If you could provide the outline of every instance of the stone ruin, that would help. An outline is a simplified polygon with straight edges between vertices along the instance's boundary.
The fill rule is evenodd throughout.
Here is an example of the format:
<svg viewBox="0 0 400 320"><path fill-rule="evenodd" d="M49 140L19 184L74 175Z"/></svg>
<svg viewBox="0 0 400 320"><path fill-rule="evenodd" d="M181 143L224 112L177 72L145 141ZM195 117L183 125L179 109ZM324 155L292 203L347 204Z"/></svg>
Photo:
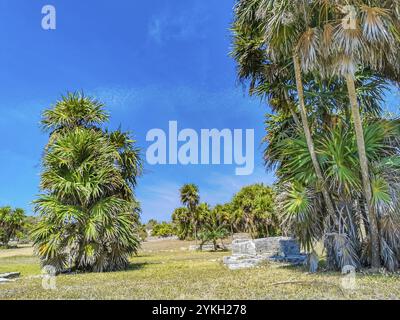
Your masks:
<svg viewBox="0 0 400 320"><path fill-rule="evenodd" d="M299 244L295 239L287 237L271 237L267 238L263 238L253 240L249 239L235 239L232 243L232 256L226 256L223 260L224 264L228 266L228 268L234 270L234 269L251 268L268 261L288 263L292 265L298 265L302 264L306 261L307 255L301 253Z"/></svg>
<svg viewBox="0 0 400 320"><path fill-rule="evenodd" d="M18 272L9 272L11 273L6 273L0 274L0 283L3 283L10 282L14 281L14 279L19 277L20 275L20 273Z"/></svg>

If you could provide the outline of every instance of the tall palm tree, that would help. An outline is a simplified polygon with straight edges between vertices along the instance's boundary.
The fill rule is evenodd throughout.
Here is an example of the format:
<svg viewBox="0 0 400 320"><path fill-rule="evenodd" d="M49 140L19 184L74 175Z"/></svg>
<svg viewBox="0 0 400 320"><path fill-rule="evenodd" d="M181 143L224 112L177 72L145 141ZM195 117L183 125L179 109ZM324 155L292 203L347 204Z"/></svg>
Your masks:
<svg viewBox="0 0 400 320"><path fill-rule="evenodd" d="M325 179L320 166L315 150L313 139L310 128L304 96L300 56L300 50L304 41L312 38L313 34L308 27L306 19L302 14L306 7L302 2L297 2L289 0L239 0L235 10L235 17L234 30L243 30L244 33L255 32L263 32L264 40L264 48L273 62L285 60L288 56L292 56L292 61L295 77L295 81L302 128L304 132L315 172L328 212L332 215L336 212L331 198L324 183ZM314 49L310 47L309 54Z"/></svg>
<svg viewBox="0 0 400 320"><path fill-rule="evenodd" d="M398 55L400 47L400 34L399 1L376 1L372 0L342 1L333 2L318 0L311 5L319 6L321 11L319 25L320 34L323 34L323 40L320 47L323 62L318 64L318 68L323 69L325 65L332 67L334 72L344 77L346 81L351 112L356 135L358 152L360 163L364 196L367 202L371 242L371 266L377 269L380 265L380 247L378 218L373 203L373 196L368 159L366 148L359 103L355 81L355 74L358 68L368 66L383 76L388 72L388 78L393 79L399 78L399 68ZM343 6L352 6L356 15L351 17L350 25L345 23L346 18L342 10ZM325 62L328 60L334 61L333 65Z"/></svg>
<svg viewBox="0 0 400 320"><path fill-rule="evenodd" d="M16 237L18 232L22 230L24 225L25 213L23 209L19 208L13 209L10 207L0 207L0 243L7 247L10 240L14 237Z"/></svg>
<svg viewBox="0 0 400 320"><path fill-rule="evenodd" d="M231 208L230 204L223 204L225 205L217 204L212 210L212 215L217 221L219 225L224 225L227 227L229 226L230 233L232 238L233 238L234 222L233 211Z"/></svg>
<svg viewBox="0 0 400 320"><path fill-rule="evenodd" d="M60 271L66 268L88 271L109 271L127 268L129 257L137 252L139 245L138 229L140 208L132 190L141 171L141 162L138 150L129 136L118 131L113 133L102 130L101 126L107 118L101 103L80 94L68 94L52 108L44 112L43 126L50 131L50 138L43 157L43 171L41 175L41 188L43 192L35 202L35 211L40 214L40 220L32 232L35 248L44 265L50 264Z"/></svg>
<svg viewBox="0 0 400 320"><path fill-rule="evenodd" d="M276 235L278 230L278 224L275 213L272 207L274 200L274 193L272 189L262 184L256 184L252 185L246 186L233 196L230 207L233 213L235 213L240 220L240 230L249 233L253 238L266 237Z"/></svg>
<svg viewBox="0 0 400 320"><path fill-rule="evenodd" d="M205 243L209 242L213 243L214 251L218 251L218 246L217 241L220 240L222 248L225 248L223 241L224 238L229 234L226 222L222 218L223 213L221 212L222 206L220 206L216 209L211 210L207 204L202 204L199 206L203 206L203 210L204 214L200 230L199 236L201 240L200 250Z"/></svg>
<svg viewBox="0 0 400 320"><path fill-rule="evenodd" d="M369 265L371 246L368 235L363 231L364 216L354 203L363 196L363 192L358 153L354 130L344 121L340 120L335 126L328 130L323 131L316 141L318 151L322 160L321 165L327 177L327 184L339 210L335 217L329 217L321 206L321 200L313 185L307 184L307 176L312 175L311 160L308 155L304 136L299 134L286 137L279 142L280 146L270 156L270 161L278 161L277 174L281 177L279 185L280 190L277 205L282 217L284 232L290 230L296 234L306 249L312 249L314 243L325 238L325 245L328 255L328 265L340 268L347 264L357 267ZM399 124L398 120L375 119L363 123L368 158L372 175L371 182L374 190L373 197L373 204L381 220L381 234L382 240L381 255L384 266L393 272L398 266L400 261L399 248L395 242L400 233L399 215L397 209L399 204L398 199L400 171L397 145L399 145ZM275 146L268 145L268 149Z"/></svg>
<svg viewBox="0 0 400 320"><path fill-rule="evenodd" d="M200 200L199 191L198 187L194 184L186 184L181 187L180 192L180 197L181 203L187 207L192 223L194 231L195 240L197 241L197 231L198 223L197 210Z"/></svg>
<svg viewBox="0 0 400 320"><path fill-rule="evenodd" d="M181 207L183 208L179 208L175 209L172 215L172 220L177 230L178 235L179 239L184 240L185 240L192 236L193 231L192 228L192 224L190 216L186 207Z"/></svg>

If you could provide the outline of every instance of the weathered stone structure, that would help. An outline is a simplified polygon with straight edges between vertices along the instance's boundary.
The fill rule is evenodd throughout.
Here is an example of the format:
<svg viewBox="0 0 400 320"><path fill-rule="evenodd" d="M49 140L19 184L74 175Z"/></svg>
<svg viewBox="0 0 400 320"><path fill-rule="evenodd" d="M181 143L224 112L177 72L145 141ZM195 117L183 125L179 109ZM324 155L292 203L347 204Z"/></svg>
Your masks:
<svg viewBox="0 0 400 320"><path fill-rule="evenodd" d="M12 272L8 273L0 274L0 283L2 283L14 281L13 279L18 278L20 276L20 272Z"/></svg>
<svg viewBox="0 0 400 320"><path fill-rule="evenodd" d="M299 244L295 239L286 237L271 237L269 238L265 238L252 240L248 239L237 239L232 241L232 256L224 257L224 263L231 269L237 269L253 267L268 261L283 262L296 265L303 264L306 259L306 254L301 254Z"/></svg>
<svg viewBox="0 0 400 320"><path fill-rule="evenodd" d="M188 249L190 251L214 251L214 249L215 249L213 244L208 243L203 245L201 249L200 246L201 245L190 245ZM218 249L229 250L231 249L231 244L224 244L223 247L220 245L218 245Z"/></svg>

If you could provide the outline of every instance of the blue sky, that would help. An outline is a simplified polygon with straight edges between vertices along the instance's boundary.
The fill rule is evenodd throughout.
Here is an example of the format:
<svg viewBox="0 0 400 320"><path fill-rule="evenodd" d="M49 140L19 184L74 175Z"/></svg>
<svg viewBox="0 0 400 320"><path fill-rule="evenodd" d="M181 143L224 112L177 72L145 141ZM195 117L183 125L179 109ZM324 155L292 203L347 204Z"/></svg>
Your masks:
<svg viewBox="0 0 400 320"><path fill-rule="evenodd" d="M180 129L255 129L255 171L251 176L235 176L235 165L209 165L187 166L180 165L146 166L144 176L140 179L136 194L142 205L144 222L149 219L168 220L173 209L179 206L179 189L182 184L192 182L199 185L202 201L212 204L227 202L242 186L257 182L273 183L273 173L266 173L262 165L262 145L264 113L269 112L268 106L248 97L236 80L234 63L228 54L230 50L230 25L234 0L152 0L146 1L124 0L0 0L0 37L1 41L0 60L0 204L22 207L32 213L31 202L39 194L40 160L48 136L39 127L41 112L52 105L60 96L68 91L82 90L104 102L111 115L110 127L132 131L144 155L149 143L145 139L147 131L154 128L168 129L168 121L176 120ZM44 31L41 26L42 7L49 4L54 5L57 11L57 30ZM387 103L390 109L397 105L398 95L388 95Z"/></svg>
<svg viewBox="0 0 400 320"><path fill-rule="evenodd" d="M146 166L146 174L140 179L136 194L142 205L144 221L153 218L166 221L175 207L179 206L179 187L184 183L193 182L199 185L202 200L213 204L228 201L242 186L256 182L272 183L274 176L263 169L260 143L263 135L263 116L269 109L259 101L248 98L236 80L234 63L228 55L230 48L229 24L232 18L233 0L216 1L206 0L152 0L148 1L112 0L0 0L0 35L2 48L0 52L0 94L1 98L0 137L0 205L20 206L31 212L31 202L39 192L40 158L48 136L39 129L40 114L67 91L81 90L104 101L111 115L110 127L132 131L144 153L149 144L145 139L146 133L153 128L167 129L169 120L177 120L179 128L208 129L255 129L255 155L256 167L252 176L235 176L234 165L214 165L184 166L180 165ZM42 7L48 4L54 5L57 11L57 30L44 31L41 27Z"/></svg>

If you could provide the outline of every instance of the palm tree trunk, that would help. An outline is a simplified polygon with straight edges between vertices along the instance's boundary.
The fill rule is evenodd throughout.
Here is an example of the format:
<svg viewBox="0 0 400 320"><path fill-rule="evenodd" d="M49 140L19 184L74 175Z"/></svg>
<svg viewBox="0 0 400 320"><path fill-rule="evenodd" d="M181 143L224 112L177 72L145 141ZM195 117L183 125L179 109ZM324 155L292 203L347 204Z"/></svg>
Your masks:
<svg viewBox="0 0 400 320"><path fill-rule="evenodd" d="M299 101L301 119L303 128L311 158L312 162L317 178L319 184L322 191L323 196L328 212L331 216L335 216L335 210L332 201L324 183L324 179L316 154L314 144L310 130L308 120L304 99L303 82L302 83L300 60L297 54L294 54L293 58L295 73L296 83Z"/></svg>
<svg viewBox="0 0 400 320"><path fill-rule="evenodd" d="M357 100L354 77L350 74L346 74L346 79L350 102L356 137L359 156L364 193L365 198L367 203L371 244L371 268L380 268L380 244L378 223L374 208L372 204L372 190L369 177L368 160L366 154L364 136L358 101Z"/></svg>
<svg viewBox="0 0 400 320"><path fill-rule="evenodd" d="M286 90L284 92L285 99L288 106L290 112L296 124L296 125L300 127L301 125L300 121L295 111L296 110L293 110L291 102L288 96L288 94Z"/></svg>
<svg viewBox="0 0 400 320"><path fill-rule="evenodd" d="M197 227L195 222L194 224L194 229L195 243L197 246Z"/></svg>

